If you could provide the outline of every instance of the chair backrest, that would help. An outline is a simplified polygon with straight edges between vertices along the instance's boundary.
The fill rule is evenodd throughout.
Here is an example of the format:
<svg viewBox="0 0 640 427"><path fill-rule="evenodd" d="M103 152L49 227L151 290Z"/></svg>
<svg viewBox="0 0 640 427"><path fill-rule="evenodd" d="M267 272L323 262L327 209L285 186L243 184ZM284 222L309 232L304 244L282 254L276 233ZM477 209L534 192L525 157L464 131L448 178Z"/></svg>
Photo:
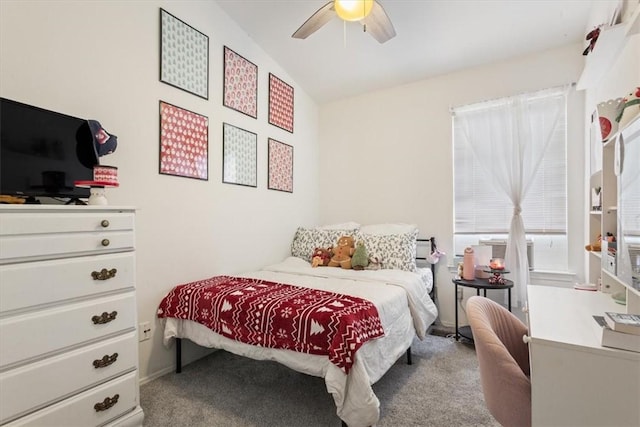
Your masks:
<svg viewBox="0 0 640 427"><path fill-rule="evenodd" d="M500 305L485 297L473 296L466 303L467 316L472 330L479 365L481 382L485 401L490 412L501 425L510 427L523 426L531 426L531 390L528 345L523 342L523 335L527 334L527 327L517 317Z"/></svg>

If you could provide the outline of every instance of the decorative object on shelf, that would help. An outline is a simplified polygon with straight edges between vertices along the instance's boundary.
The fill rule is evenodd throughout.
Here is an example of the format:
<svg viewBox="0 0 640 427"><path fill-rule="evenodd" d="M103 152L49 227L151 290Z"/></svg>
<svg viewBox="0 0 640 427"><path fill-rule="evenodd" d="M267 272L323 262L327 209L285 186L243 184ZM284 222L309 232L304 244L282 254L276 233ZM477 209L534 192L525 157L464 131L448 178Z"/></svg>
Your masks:
<svg viewBox="0 0 640 427"><path fill-rule="evenodd" d="M269 101L268 122L273 125L292 133L294 132L294 88L283 81L271 73L269 73Z"/></svg>
<svg viewBox="0 0 640 427"><path fill-rule="evenodd" d="M283 143L270 138L268 140L268 189L293 193L293 146Z"/></svg>
<svg viewBox="0 0 640 427"><path fill-rule="evenodd" d="M618 98L616 99L611 99L605 102L599 103L597 107L599 123L600 127L602 142L606 142L618 129L618 122L615 120L619 113L624 98Z"/></svg>
<svg viewBox="0 0 640 427"><path fill-rule="evenodd" d="M234 126L227 123L223 123L223 183L235 184L252 187L257 187L257 134Z"/></svg>
<svg viewBox="0 0 640 427"><path fill-rule="evenodd" d="M161 44L160 49L160 81L208 100L208 63L209 37L164 10L160 9Z"/></svg>
<svg viewBox="0 0 640 427"><path fill-rule="evenodd" d="M92 140L92 144L95 156L95 163L93 166L93 180L78 180L74 181L74 187L90 188L90 195L88 201L88 205L108 205L108 201L105 193L105 187L118 187L118 168L114 166L100 165L100 157L113 153L117 147L117 137L107 132L97 120L87 120L85 125L89 130Z"/></svg>
<svg viewBox="0 0 640 427"><path fill-rule="evenodd" d="M108 201L106 197L105 187L117 187L120 185L118 183L114 183L98 181L75 181L74 183L75 187L90 188L90 196L88 200L88 205L101 205L105 206L108 205Z"/></svg>
<svg viewBox="0 0 640 427"><path fill-rule="evenodd" d="M491 268L487 270L484 271L491 274L493 275L488 279L489 284L505 285L507 282L505 278L504 279L504 274L508 274L510 272L503 268L499 269L495 269Z"/></svg>
<svg viewBox="0 0 640 427"><path fill-rule="evenodd" d="M640 114L640 87L636 87L629 95L622 99L621 105L621 109L616 119L620 127L624 127L632 121L636 117Z"/></svg>
<svg viewBox="0 0 640 427"><path fill-rule="evenodd" d="M490 261L489 266L491 270L504 270L505 268L504 259L500 258L492 258Z"/></svg>
<svg viewBox="0 0 640 427"><path fill-rule="evenodd" d="M473 247L466 247L464 251L463 260L463 272L462 278L465 280L475 280L475 255Z"/></svg>
<svg viewBox="0 0 640 427"><path fill-rule="evenodd" d="M117 137L114 135L107 132L97 120L87 120L86 122L89 128L93 142L93 146L96 158L97 164L99 164L99 157L115 152L117 145Z"/></svg>
<svg viewBox="0 0 640 427"><path fill-rule="evenodd" d="M257 97L258 75L258 67L226 46L224 46L224 72L223 105L257 119Z"/></svg>
<svg viewBox="0 0 640 427"><path fill-rule="evenodd" d="M595 242L589 244L584 247L588 251L592 251L597 252L601 251L601 244L602 236L599 234Z"/></svg>
<svg viewBox="0 0 640 427"><path fill-rule="evenodd" d="M96 165L93 169L93 180L99 182L105 183L105 185L114 186L118 186L118 168L114 166L100 165Z"/></svg>
<svg viewBox="0 0 640 427"><path fill-rule="evenodd" d="M160 100L160 158L159 173L184 177L208 180L208 117L172 105Z"/></svg>
<svg viewBox="0 0 640 427"><path fill-rule="evenodd" d="M583 51L583 55L588 55L594 48L598 38L600 34L600 27L597 27L589 32L586 36L585 39L590 42L589 43L585 50Z"/></svg>
<svg viewBox="0 0 640 427"><path fill-rule="evenodd" d="M594 211L601 211L602 209L601 198L601 187L599 186L591 189L591 209Z"/></svg>

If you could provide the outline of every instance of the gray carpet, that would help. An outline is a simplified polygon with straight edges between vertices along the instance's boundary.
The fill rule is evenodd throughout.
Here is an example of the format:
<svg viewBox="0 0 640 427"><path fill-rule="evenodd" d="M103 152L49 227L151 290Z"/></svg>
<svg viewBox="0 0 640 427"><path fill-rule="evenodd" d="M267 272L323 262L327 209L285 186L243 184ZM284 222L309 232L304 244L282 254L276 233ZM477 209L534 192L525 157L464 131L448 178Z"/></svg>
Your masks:
<svg viewBox="0 0 640 427"><path fill-rule="evenodd" d="M141 386L141 405L145 413L144 427L177 426L219 426L223 427L258 426L341 426L332 398L326 391L323 379L298 373L274 362L260 362L219 351L184 367L182 374L169 374ZM423 341L416 340L412 348L413 365L406 365L406 357L402 357L373 387L381 403L381 417L377 426L499 426L485 407L480 384L476 357L473 347L446 337L430 335Z"/></svg>

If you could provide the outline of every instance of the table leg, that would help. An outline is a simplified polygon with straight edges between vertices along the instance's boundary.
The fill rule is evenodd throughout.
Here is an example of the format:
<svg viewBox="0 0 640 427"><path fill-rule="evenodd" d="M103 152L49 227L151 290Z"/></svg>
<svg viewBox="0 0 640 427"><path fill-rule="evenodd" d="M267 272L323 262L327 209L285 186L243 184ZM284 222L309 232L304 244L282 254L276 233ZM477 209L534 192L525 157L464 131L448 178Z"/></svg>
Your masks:
<svg viewBox="0 0 640 427"><path fill-rule="evenodd" d="M510 312L512 311L511 302L511 288L508 288L508 308Z"/></svg>
<svg viewBox="0 0 640 427"><path fill-rule="evenodd" d="M483 294L485 298L487 295L487 290L485 289L483 289Z"/></svg>
<svg viewBox="0 0 640 427"><path fill-rule="evenodd" d="M458 285L459 284L455 283L455 298L454 296L455 302L455 337L456 341L459 341L458 322L458 302L459 304L458 297Z"/></svg>

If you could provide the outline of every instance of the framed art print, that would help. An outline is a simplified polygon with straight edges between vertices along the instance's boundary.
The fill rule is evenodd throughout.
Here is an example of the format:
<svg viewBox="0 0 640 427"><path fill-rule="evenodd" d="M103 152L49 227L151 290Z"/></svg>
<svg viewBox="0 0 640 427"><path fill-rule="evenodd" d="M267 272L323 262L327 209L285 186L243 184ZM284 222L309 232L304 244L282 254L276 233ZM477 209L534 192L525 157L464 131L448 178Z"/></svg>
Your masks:
<svg viewBox="0 0 640 427"><path fill-rule="evenodd" d="M223 123L223 182L253 187L257 187L257 134L250 132L227 123Z"/></svg>
<svg viewBox="0 0 640 427"><path fill-rule="evenodd" d="M293 193L293 146L268 138L268 189L283 191Z"/></svg>
<svg viewBox="0 0 640 427"><path fill-rule="evenodd" d="M208 62L209 38L205 35L169 13L163 9L160 9L161 46L160 53L160 81L191 93L208 100Z"/></svg>
<svg viewBox="0 0 640 427"><path fill-rule="evenodd" d="M294 88L278 78L269 72L269 106L268 121L269 123L292 133L294 129Z"/></svg>
<svg viewBox="0 0 640 427"><path fill-rule="evenodd" d="M159 173L164 174L192 178L203 180L208 180L208 118L204 116L170 104L160 100L160 156Z"/></svg>
<svg viewBox="0 0 640 427"><path fill-rule="evenodd" d="M258 74L258 67L226 46L224 46L224 76L223 99L223 105L257 119L257 96Z"/></svg>

